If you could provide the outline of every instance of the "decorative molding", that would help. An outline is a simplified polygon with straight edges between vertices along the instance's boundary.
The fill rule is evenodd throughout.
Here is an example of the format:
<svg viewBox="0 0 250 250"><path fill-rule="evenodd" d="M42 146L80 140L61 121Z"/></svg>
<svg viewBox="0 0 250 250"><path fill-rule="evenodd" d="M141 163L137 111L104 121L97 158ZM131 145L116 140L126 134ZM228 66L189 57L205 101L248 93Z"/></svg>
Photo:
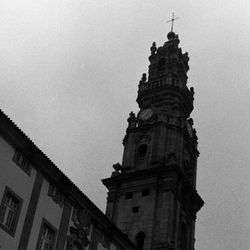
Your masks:
<svg viewBox="0 0 250 250"><path fill-rule="evenodd" d="M38 171L37 170L36 177L33 187L29 203L22 231L21 236L19 241L18 250L26 250L28 245L29 239L31 232L32 227L36 211L37 206L39 199L42 186L44 178L43 178L42 174Z"/></svg>
<svg viewBox="0 0 250 250"><path fill-rule="evenodd" d="M67 243L66 250L72 250L75 244L80 245L83 250L85 249L85 247L89 245L89 241L87 237L87 235L84 229L80 228L81 227L76 228L74 227L70 227L70 236L67 237Z"/></svg>
<svg viewBox="0 0 250 250"><path fill-rule="evenodd" d="M64 206L62 215L57 239L56 250L59 250L64 249L65 243L67 237L67 233L69 225L69 222L71 214L72 207L69 202L66 201L66 198L64 201Z"/></svg>
<svg viewBox="0 0 250 250"><path fill-rule="evenodd" d="M74 208L72 219L74 226L70 227L70 234L67 238L67 245L66 250L70 250L73 249L75 243L76 244L80 246L81 246L83 250L84 250L86 246L88 246L90 242L89 241L87 236L89 235L91 226L91 222L92 218L90 213L87 209L83 208Z"/></svg>
<svg viewBox="0 0 250 250"><path fill-rule="evenodd" d="M49 195L57 205L58 204L62 209L64 202L64 196L62 192L55 184L51 183L50 184L48 193L48 197Z"/></svg>
<svg viewBox="0 0 250 250"><path fill-rule="evenodd" d="M90 226L92 218L91 214L87 209L83 208L74 208L73 214L72 216L72 220L74 224L77 228L83 228L86 232L88 236L90 230Z"/></svg>
<svg viewBox="0 0 250 250"><path fill-rule="evenodd" d="M99 242L100 243L101 243L104 248L108 248L110 244L110 242L106 234L106 231L104 227L96 222L95 223L94 229L93 231L93 235L92 240L93 238L92 246L91 250L97 250Z"/></svg>
<svg viewBox="0 0 250 250"><path fill-rule="evenodd" d="M30 176L31 174L31 166L28 160L20 151L21 150L16 149L14 155L12 159L16 164L17 165L28 175Z"/></svg>

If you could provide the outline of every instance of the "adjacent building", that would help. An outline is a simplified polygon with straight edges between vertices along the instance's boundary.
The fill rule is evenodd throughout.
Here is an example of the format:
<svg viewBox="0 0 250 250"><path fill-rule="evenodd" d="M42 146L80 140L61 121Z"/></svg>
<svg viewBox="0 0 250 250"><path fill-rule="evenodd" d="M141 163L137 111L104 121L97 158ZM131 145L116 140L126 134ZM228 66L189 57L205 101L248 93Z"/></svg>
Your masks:
<svg viewBox="0 0 250 250"><path fill-rule="evenodd" d="M1 172L0 177L0 250L7 250L97 250L101 250L105 249L116 250L136 249L133 245L123 233L115 227L107 217L64 175L4 113L0 110L0 168Z"/></svg>

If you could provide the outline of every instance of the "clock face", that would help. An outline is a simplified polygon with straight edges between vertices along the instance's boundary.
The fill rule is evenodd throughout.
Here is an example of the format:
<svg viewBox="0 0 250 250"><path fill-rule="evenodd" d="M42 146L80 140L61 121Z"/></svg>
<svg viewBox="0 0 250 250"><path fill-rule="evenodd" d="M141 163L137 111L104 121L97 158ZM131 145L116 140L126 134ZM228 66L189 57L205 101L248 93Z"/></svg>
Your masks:
<svg viewBox="0 0 250 250"><path fill-rule="evenodd" d="M138 118L143 121L149 120L153 115L153 111L150 109L143 109L145 110L141 110L138 115Z"/></svg>

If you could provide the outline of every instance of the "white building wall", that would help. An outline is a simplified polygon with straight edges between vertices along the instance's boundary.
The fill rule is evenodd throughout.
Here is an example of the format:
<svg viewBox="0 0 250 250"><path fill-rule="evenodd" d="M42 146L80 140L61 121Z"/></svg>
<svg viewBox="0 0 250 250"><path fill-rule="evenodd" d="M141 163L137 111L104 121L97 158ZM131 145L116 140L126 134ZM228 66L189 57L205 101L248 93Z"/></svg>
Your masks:
<svg viewBox="0 0 250 250"><path fill-rule="evenodd" d="M38 202L35 216L28 246L27 250L34 250L36 247L37 242L39 235L42 219L45 218L57 231L57 237L60 224L63 208L60 207L58 203L57 205L50 196L48 196L49 185L50 185L48 181L44 179L41 190L40 197ZM55 244L56 242L57 238L56 240L55 238Z"/></svg>
<svg viewBox="0 0 250 250"><path fill-rule="evenodd" d="M38 171L31 165L31 174L29 175L12 160L16 150L10 145L0 136L0 172L1 170L0 179L0 203L3 197L6 186L7 186L22 199L22 205L14 237L9 234L0 227L0 250L12 250L18 249L18 246L23 228L23 226L35 180ZM43 218L47 220L57 231L55 242L56 245L60 224L61 218L63 211L63 207L60 207L48 194L50 184L48 180L44 177L37 206L29 239L27 250L34 250L36 247L42 221ZM74 210L72 207L69 223L68 234L70 236L69 228L71 226L75 227L72 218ZM91 241L93 232L93 226L91 226L88 236L88 240ZM112 242L108 248L110 250L117 250L117 247ZM105 249L100 242L97 247L97 250L103 250ZM89 250L89 245L84 249ZM65 243L65 248L66 250L67 241Z"/></svg>
<svg viewBox="0 0 250 250"><path fill-rule="evenodd" d="M0 243L1 249L17 249L25 218L26 213L35 179L36 173L36 169L32 168L30 176L19 167L12 159L16 150L11 146L0 136L0 172L1 170L0 179L0 201L2 201L3 196L6 185L23 200L20 214L14 237L10 235L2 229L0 227Z"/></svg>

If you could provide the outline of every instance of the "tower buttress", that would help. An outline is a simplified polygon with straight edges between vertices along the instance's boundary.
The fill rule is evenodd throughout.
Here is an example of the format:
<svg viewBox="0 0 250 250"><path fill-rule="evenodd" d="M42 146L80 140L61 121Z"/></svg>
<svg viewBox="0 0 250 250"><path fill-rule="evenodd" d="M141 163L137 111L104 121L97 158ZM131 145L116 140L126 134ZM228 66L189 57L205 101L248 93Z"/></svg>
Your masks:
<svg viewBox="0 0 250 250"><path fill-rule="evenodd" d="M193 109L194 89L187 87L187 75L189 58L187 53L183 54L179 44L179 37L173 32L169 32L167 42L162 46L157 48L154 42L151 47L150 63L148 72L148 76L144 73L139 83L137 101L140 109L137 116L131 111L128 121L128 125L123 142L124 150L122 164L117 164L113 166L115 170L111 177L103 180L104 185L109 189L108 193L106 214L140 249L149 250L153 249L194 250L194 238L196 214L203 205L203 201L196 191L197 158L199 154L197 147L198 142L192 119L190 115Z"/></svg>

